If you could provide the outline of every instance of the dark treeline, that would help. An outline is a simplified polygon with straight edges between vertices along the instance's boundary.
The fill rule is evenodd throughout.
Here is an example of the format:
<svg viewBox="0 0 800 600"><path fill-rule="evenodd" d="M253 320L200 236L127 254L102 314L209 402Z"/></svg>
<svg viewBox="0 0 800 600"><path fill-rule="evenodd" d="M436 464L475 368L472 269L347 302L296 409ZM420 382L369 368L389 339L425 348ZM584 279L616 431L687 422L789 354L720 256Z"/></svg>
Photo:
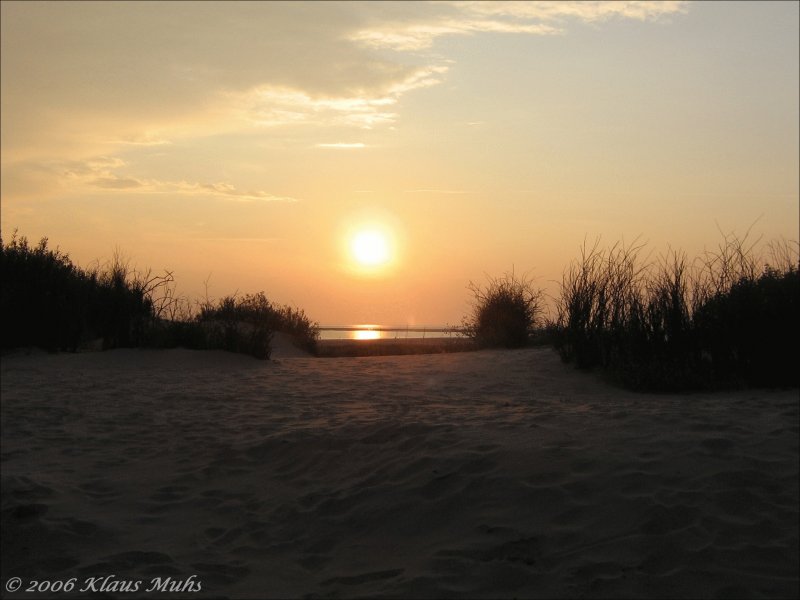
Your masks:
<svg viewBox="0 0 800 600"><path fill-rule="evenodd" d="M75 351L99 341L103 349L123 347L170 347L181 346L198 349L223 349L250 354L259 358L269 358L273 333L279 331L291 334L304 349L313 351L318 337L317 325L309 320L302 310L274 304L262 293L242 297L228 296L214 303L207 299L193 306L188 300L174 296L174 275L166 270L163 275L153 275L151 271L135 272L118 252L105 268L83 269L73 264L68 255L48 247L46 237L33 247L26 238L15 234L9 242L0 241L0 326L2 330L2 350L34 345L49 351Z"/></svg>

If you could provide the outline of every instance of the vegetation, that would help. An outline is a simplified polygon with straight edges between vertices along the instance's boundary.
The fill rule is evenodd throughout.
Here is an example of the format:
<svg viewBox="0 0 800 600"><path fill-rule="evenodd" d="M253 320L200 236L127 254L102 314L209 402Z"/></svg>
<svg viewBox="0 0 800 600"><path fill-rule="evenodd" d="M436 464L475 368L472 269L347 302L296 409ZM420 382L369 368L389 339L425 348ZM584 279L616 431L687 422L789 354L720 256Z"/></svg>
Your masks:
<svg viewBox="0 0 800 600"><path fill-rule="evenodd" d="M552 342L564 360L583 368L599 367L620 384L643 390L706 389L745 385L794 385L800 383L798 335L800 331L800 254L796 243L777 242L758 252L755 244L728 234L715 249L690 262L684 252L671 250L656 259L642 258L645 244L583 245L579 257L564 271L554 319L542 327L543 294L528 279L511 274L489 279L485 286L469 283L474 300L472 311L463 321L461 331L471 339L467 347L518 347ZM45 237L34 247L15 233L8 244L0 240L0 321L3 350L24 346L38 346L50 351L76 351L100 340L102 348L146 346L229 350L269 359L274 332L287 332L306 350L317 352L318 328L301 310L271 303L263 292L194 304L176 296L172 273L136 272L118 251L107 266L80 269L59 249L51 250Z"/></svg>
<svg viewBox="0 0 800 600"><path fill-rule="evenodd" d="M474 300L471 314L462 321L462 331L475 342L478 347L498 347L515 348L527 345L535 329L542 311L542 292L534 287L532 282L524 277L518 279L513 272L498 278L489 278L485 288L470 281L468 288L473 294Z"/></svg>
<svg viewBox="0 0 800 600"><path fill-rule="evenodd" d="M759 257L748 240L726 235L717 249L690 263L683 252L671 251L652 262L640 259L643 244L617 244L608 249L583 244L579 260L573 262L564 273L554 326L556 346L563 359L583 368L600 366L616 381L636 389L659 390L683 390L745 385L798 385L798 340L800 313L800 277L797 248L785 242L770 244L769 261Z"/></svg>
<svg viewBox="0 0 800 600"><path fill-rule="evenodd" d="M150 270L139 274L117 251L109 265L85 270L74 265L67 254L49 248L46 237L34 247L15 233L9 243L0 242L0 277L3 283L0 293L0 321L3 350L26 346L37 346L50 351L76 351L100 338L102 349L139 346L160 347L182 346L198 349L222 349L249 354L266 360L270 355L273 332L282 331L294 336L305 349L313 351L318 337L317 324L310 321L302 310L271 304L262 292L238 298L229 296L213 304L208 300L194 310L188 300L175 296L174 277L170 271L154 276Z"/></svg>
<svg viewBox="0 0 800 600"><path fill-rule="evenodd" d="M0 317L3 349L26 345L41 347L48 350L76 350L91 339L102 338L104 347L130 346L139 344L147 324L154 312L151 296L169 277L132 276L127 265L117 252L112 262L105 270L83 270L75 266L66 254L48 248L48 241L45 237L33 248L26 239L15 236L6 245L0 239L0 275L3 283L0 295Z"/></svg>

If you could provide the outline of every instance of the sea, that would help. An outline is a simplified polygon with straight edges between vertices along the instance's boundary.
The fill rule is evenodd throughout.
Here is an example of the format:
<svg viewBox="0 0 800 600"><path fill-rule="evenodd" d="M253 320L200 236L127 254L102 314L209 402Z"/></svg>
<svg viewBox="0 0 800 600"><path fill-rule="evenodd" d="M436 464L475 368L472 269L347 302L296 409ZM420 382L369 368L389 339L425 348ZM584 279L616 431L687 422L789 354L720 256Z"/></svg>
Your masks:
<svg viewBox="0 0 800 600"><path fill-rule="evenodd" d="M361 325L327 326L319 326L320 339L324 340L343 339L367 340L382 339L417 339L450 337L455 338L463 336L456 328L444 326L385 326L373 324L365 324Z"/></svg>

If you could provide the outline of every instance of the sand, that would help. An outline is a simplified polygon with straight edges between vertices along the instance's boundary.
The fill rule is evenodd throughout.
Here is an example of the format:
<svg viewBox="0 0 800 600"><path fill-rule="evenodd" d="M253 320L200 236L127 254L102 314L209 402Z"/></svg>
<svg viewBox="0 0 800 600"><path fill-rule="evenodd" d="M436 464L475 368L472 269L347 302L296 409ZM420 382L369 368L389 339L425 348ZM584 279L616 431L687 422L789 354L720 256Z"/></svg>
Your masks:
<svg viewBox="0 0 800 600"><path fill-rule="evenodd" d="M103 353L11 355L2 358L2 578L62 580L115 575L112 581L142 581L139 593L111 593L104 597L158 597L141 591L154 578L201 582L201 591L181 597L531 597L798 597L798 390L751 390L709 394L651 395L622 391L562 364L549 348L431 355L354 358L280 357L270 363L222 352L117 350ZM22 592L5 597L38 597Z"/></svg>
<svg viewBox="0 0 800 600"><path fill-rule="evenodd" d="M371 340L337 339L320 340L317 344L317 355L325 358L336 357L380 356L420 354L432 354L450 352L470 351L475 349L475 344L469 339L453 337L431 337L427 338L388 338Z"/></svg>

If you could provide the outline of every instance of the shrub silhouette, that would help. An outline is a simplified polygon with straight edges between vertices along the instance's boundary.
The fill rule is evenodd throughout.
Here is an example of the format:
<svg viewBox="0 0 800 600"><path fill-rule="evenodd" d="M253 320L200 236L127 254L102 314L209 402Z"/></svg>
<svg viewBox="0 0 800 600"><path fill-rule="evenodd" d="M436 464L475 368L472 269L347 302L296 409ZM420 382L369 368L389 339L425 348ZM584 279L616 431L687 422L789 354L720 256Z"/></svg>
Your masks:
<svg viewBox="0 0 800 600"><path fill-rule="evenodd" d="M251 347L255 353L269 355L268 346L274 332L278 331L293 335L300 346L311 353L315 352L319 333L317 324L309 319L302 310L286 306L275 305L267 299L263 291L238 298L230 295L219 300L215 307L208 302L202 307L196 318L198 322L216 322L222 325L225 341L224 346L242 344L246 347ZM241 324L247 324L246 333L242 331ZM242 340L242 334L248 339Z"/></svg>
<svg viewBox="0 0 800 600"><path fill-rule="evenodd" d="M479 347L503 347L512 348L525 346L534 330L541 312L542 292L533 287L532 282L525 278L518 278L512 273L496 278L490 277L485 287L470 282L468 289L473 293L473 308L471 314L462 321L462 330L474 340Z"/></svg>
<svg viewBox="0 0 800 600"><path fill-rule="evenodd" d="M694 320L700 346L708 353L715 377L749 385L798 385L797 365L800 361L797 342L800 331L800 272L796 267L783 273L769 267L757 278L742 278L732 285L728 292L715 294L698 308Z"/></svg>
<svg viewBox="0 0 800 600"><path fill-rule="evenodd" d="M117 250L108 267L85 270L74 265L67 254L49 248L45 237L34 248L15 232L9 243L0 242L0 321L3 350L25 346L37 346L50 351L76 351L87 342L101 337L103 349L138 346L163 347L181 346L197 349L214 348L246 353L262 359L270 358L273 331L283 331L293 335L305 349L315 352L319 326L310 320L301 309L271 304L262 292L240 298L228 295L215 306L208 301L194 311L187 300L175 297L172 272L154 276L150 270L142 273L135 272Z"/></svg>
<svg viewBox="0 0 800 600"><path fill-rule="evenodd" d="M153 316L152 305L143 288L130 279L128 266L118 257L107 271L85 271L75 266L66 253L48 248L48 239L43 237L36 247L30 246L26 237L17 237L16 231L9 243L0 242L0 274L3 284L0 294L0 317L3 333L3 349L25 346L38 346L50 351L75 350L88 340L101 336L105 348L136 345L140 342L145 328Z"/></svg>
<svg viewBox="0 0 800 600"><path fill-rule="evenodd" d="M222 349L234 352L245 353L263 359L269 359L271 352L270 344L273 334L270 304L262 292L239 299L234 296L228 296L220 299L216 307L205 305L196 319L197 323L202 326L205 334L205 347Z"/></svg>

